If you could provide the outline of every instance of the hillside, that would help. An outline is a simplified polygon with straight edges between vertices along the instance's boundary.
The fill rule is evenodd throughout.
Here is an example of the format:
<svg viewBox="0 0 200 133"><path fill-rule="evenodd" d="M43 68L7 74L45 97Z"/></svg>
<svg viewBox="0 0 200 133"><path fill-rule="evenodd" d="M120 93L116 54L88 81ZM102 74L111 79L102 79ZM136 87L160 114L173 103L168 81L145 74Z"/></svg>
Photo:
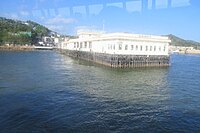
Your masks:
<svg viewBox="0 0 200 133"><path fill-rule="evenodd" d="M0 45L6 44L7 43L19 45L23 45L27 44L29 45L37 43L38 40L43 36L47 36L53 31L51 31L47 28L37 23L30 21L23 21L8 19L1 17L0 18Z"/></svg>
<svg viewBox="0 0 200 133"><path fill-rule="evenodd" d="M37 44L40 39L44 36L49 36L53 33L54 35L55 33L44 26L32 21L24 21L9 19L1 17L0 18L0 45L3 45L9 43L9 44L22 45L28 44L29 45ZM200 43L198 42L193 41L189 40L185 40L174 35L170 34L171 35L167 35L171 41L171 45L176 46L182 46L193 47L196 49L200 49ZM74 37L72 36L67 36L72 38Z"/></svg>
<svg viewBox="0 0 200 133"><path fill-rule="evenodd" d="M194 47L196 49L200 49L200 43L198 42L193 41L189 40L185 40L174 35L170 34L171 35L167 35L171 41L171 45L174 46L181 46L190 47Z"/></svg>

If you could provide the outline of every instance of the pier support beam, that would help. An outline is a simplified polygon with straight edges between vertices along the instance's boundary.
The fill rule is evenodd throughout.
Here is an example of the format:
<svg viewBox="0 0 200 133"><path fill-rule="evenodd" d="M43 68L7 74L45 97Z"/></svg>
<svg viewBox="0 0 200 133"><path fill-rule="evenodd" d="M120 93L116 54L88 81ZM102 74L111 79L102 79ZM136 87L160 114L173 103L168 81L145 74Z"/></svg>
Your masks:
<svg viewBox="0 0 200 133"><path fill-rule="evenodd" d="M80 59L92 62L106 66L114 68L126 68L145 67L165 67L170 65L170 58L169 56L161 55L154 55L150 56L142 55L116 55L100 53L86 52L80 51L76 51L64 50L66 54L71 57L78 59Z"/></svg>

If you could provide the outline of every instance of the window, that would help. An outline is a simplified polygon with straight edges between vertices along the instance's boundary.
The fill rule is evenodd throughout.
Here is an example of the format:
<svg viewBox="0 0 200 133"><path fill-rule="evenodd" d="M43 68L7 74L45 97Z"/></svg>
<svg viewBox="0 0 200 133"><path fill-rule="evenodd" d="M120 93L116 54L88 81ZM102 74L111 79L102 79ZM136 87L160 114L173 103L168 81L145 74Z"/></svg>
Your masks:
<svg viewBox="0 0 200 133"><path fill-rule="evenodd" d="M122 50L122 44L119 44L119 50Z"/></svg>
<svg viewBox="0 0 200 133"><path fill-rule="evenodd" d="M92 42L89 42L89 48L92 48Z"/></svg>
<svg viewBox="0 0 200 133"><path fill-rule="evenodd" d="M159 51L161 51L161 46L159 46Z"/></svg>
<svg viewBox="0 0 200 133"><path fill-rule="evenodd" d="M163 51L166 51L166 46L164 46Z"/></svg>
<svg viewBox="0 0 200 133"><path fill-rule="evenodd" d="M74 48L76 48L76 42L74 42Z"/></svg>
<svg viewBox="0 0 200 133"><path fill-rule="evenodd" d="M146 46L146 51L148 51L148 46Z"/></svg>
<svg viewBox="0 0 200 133"><path fill-rule="evenodd" d="M115 50L115 45L113 45L113 50Z"/></svg>
<svg viewBox="0 0 200 133"><path fill-rule="evenodd" d="M112 51L112 44L108 44L108 49L111 49Z"/></svg>
<svg viewBox="0 0 200 133"><path fill-rule="evenodd" d="M87 43L86 41L84 47L87 48Z"/></svg>
<svg viewBox="0 0 200 133"><path fill-rule="evenodd" d="M125 50L128 50L128 45L125 45Z"/></svg>
<svg viewBox="0 0 200 133"><path fill-rule="evenodd" d="M79 48L79 42L77 42L77 48Z"/></svg>
<svg viewBox="0 0 200 133"><path fill-rule="evenodd" d="M150 51L152 51L152 46L150 46Z"/></svg>
<svg viewBox="0 0 200 133"><path fill-rule="evenodd" d="M133 44L132 46L131 44L131 50L135 49L134 48Z"/></svg>
<svg viewBox="0 0 200 133"><path fill-rule="evenodd" d="M154 46L154 51L156 51L156 46Z"/></svg>
<svg viewBox="0 0 200 133"><path fill-rule="evenodd" d="M80 48L82 48L82 41L80 44Z"/></svg>
<svg viewBox="0 0 200 133"><path fill-rule="evenodd" d="M142 46L141 44L140 49L142 52Z"/></svg>
<svg viewBox="0 0 200 133"><path fill-rule="evenodd" d="M136 45L136 50L138 50L138 45Z"/></svg>

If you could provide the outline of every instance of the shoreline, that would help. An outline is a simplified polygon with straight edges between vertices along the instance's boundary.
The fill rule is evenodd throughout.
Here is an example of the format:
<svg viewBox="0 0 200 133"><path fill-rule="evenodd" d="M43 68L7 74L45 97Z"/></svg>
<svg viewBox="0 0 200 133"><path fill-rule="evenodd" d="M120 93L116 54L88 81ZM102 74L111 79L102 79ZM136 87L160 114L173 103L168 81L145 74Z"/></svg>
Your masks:
<svg viewBox="0 0 200 133"><path fill-rule="evenodd" d="M188 54L200 54L200 50L189 50L185 53Z"/></svg>
<svg viewBox="0 0 200 133"><path fill-rule="evenodd" d="M37 50L32 46L0 46L0 51L32 51ZM185 51L180 51L177 53L182 54L200 54L200 50L189 50Z"/></svg>
<svg viewBox="0 0 200 133"><path fill-rule="evenodd" d="M200 50L188 50L186 51L179 51L179 54L200 54Z"/></svg>
<svg viewBox="0 0 200 133"><path fill-rule="evenodd" d="M34 49L34 47L32 46L0 46L0 51L33 51Z"/></svg>

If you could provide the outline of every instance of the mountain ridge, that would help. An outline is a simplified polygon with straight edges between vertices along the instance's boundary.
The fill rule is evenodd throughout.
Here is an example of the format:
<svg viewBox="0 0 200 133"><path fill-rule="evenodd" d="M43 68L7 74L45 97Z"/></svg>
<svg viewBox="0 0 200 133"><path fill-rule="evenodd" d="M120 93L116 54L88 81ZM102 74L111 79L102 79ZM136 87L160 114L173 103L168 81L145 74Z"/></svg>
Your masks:
<svg viewBox="0 0 200 133"><path fill-rule="evenodd" d="M182 38L176 36L172 34L168 34L170 35L166 35L171 41L171 45L174 46L179 46L190 47L194 47L196 49L200 49L200 43L192 40L186 40Z"/></svg>
<svg viewBox="0 0 200 133"><path fill-rule="evenodd" d="M35 44L44 36L50 36L53 34L57 34L57 32L55 32L40 24L30 20L27 21L15 20L2 17L0 17L0 45L5 45L3 44L9 43L19 45L23 45L27 44L31 45ZM176 36L172 34L168 34L170 35L164 35L166 36L171 40L171 44L170 45L174 46L178 46L193 47L196 49L200 49L200 43L192 40L186 40Z"/></svg>

